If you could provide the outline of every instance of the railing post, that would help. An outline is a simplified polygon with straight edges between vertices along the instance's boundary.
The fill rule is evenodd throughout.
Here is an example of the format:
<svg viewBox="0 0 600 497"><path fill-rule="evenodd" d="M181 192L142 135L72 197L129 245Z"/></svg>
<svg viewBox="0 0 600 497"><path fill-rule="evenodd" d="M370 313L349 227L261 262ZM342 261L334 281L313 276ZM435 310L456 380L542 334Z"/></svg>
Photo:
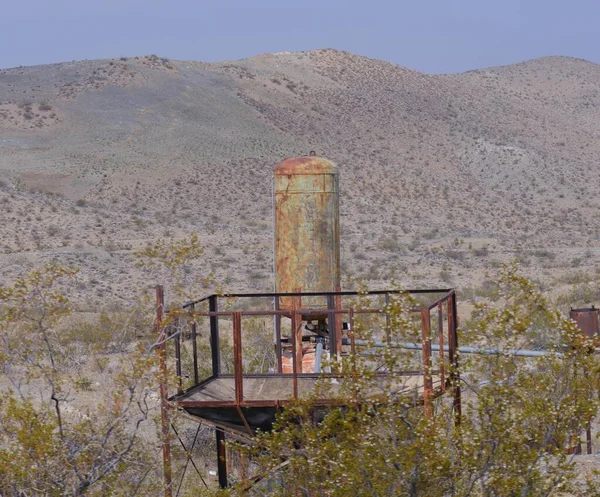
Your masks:
<svg viewBox="0 0 600 497"><path fill-rule="evenodd" d="M298 399L298 371L302 372L302 322L301 316L298 312L301 304L300 297L293 297L293 304L291 324L292 337L292 362L293 384L293 393L294 399Z"/></svg>
<svg viewBox="0 0 600 497"><path fill-rule="evenodd" d="M195 314L195 304L192 304L189 309L189 314L191 321L191 332L193 355L194 381L194 385L197 385L199 382L198 357L197 348L197 324Z"/></svg>
<svg viewBox="0 0 600 497"><path fill-rule="evenodd" d="M212 369L213 377L217 377L221 374L220 359L219 331L218 316L210 316L210 338L212 361ZM216 295L209 296L209 312L218 312L218 304Z"/></svg>
<svg viewBox="0 0 600 497"><path fill-rule="evenodd" d="M440 364L439 368L440 372L440 384L443 391L446 391L445 376L444 346L443 312L443 307L441 302L437 305L438 311L438 340L439 348Z"/></svg>
<svg viewBox="0 0 600 497"><path fill-rule="evenodd" d="M386 292L385 297L385 304L386 310L385 314L386 326L386 339L388 346L390 345L391 341L391 321L389 312L390 302L390 294Z"/></svg>
<svg viewBox="0 0 600 497"><path fill-rule="evenodd" d="M338 359L341 357L342 351L343 328L342 321L342 316L339 312L342 307L341 295L338 294L341 292L341 288L339 286L335 288L335 292L337 293L334 297L334 309L337 311L334 316L335 337L336 345L336 351Z"/></svg>
<svg viewBox="0 0 600 497"><path fill-rule="evenodd" d="M235 397L236 405L239 406L243 403L243 374L242 351L241 319L242 313L239 311L232 313L233 335L234 359L234 371Z"/></svg>
<svg viewBox="0 0 600 497"><path fill-rule="evenodd" d="M156 334L159 344L156 348L159 360L160 382L161 414L161 430L162 440L163 462L164 493L165 497L172 497L172 481L171 458L169 431L170 425L169 416L168 393L167 385L168 377L166 362L166 337L163 325L164 299L164 291L162 285L156 286Z"/></svg>
<svg viewBox="0 0 600 497"><path fill-rule="evenodd" d="M177 391L180 395L183 391L182 369L181 352L181 335L180 330L181 322L178 316L175 321L175 331L176 335L175 340L176 368L177 384Z"/></svg>
<svg viewBox="0 0 600 497"><path fill-rule="evenodd" d="M329 342L331 357L337 357L339 353L338 348L337 329L336 314L332 312L335 308L335 302L334 295L327 295L327 307L329 311L327 320L328 322Z"/></svg>
<svg viewBox="0 0 600 497"><path fill-rule="evenodd" d="M458 336L457 331L458 321L457 316L456 293L454 290L447 301L448 325L449 355L449 359L451 366L451 382L454 396L453 403L453 408L455 416L455 424L459 426L461 418L461 395L458 352Z"/></svg>
<svg viewBox="0 0 600 497"><path fill-rule="evenodd" d="M433 389L431 358L431 347L430 312L427 308L421 310L422 332L422 347L423 379L424 389L423 396L424 408L426 417L430 418L433 413L432 405Z"/></svg>
<svg viewBox="0 0 600 497"><path fill-rule="evenodd" d="M276 364L276 372L281 375L282 372L282 355L281 332L281 315L276 313L275 318L275 342ZM274 303L274 307L276 311L280 311L280 300L279 296L275 296Z"/></svg>
<svg viewBox="0 0 600 497"><path fill-rule="evenodd" d="M348 316L349 330L347 334L350 340L351 360L352 367L353 389L353 397L355 401L358 401L358 393L357 388L358 384L356 376L357 376L356 367L356 346L354 328L354 308L350 308L348 311Z"/></svg>
<svg viewBox="0 0 600 497"><path fill-rule="evenodd" d="M348 322L350 331L348 333L350 339L351 353L353 355L357 354L356 353L355 335L354 328L354 308L350 308L348 311Z"/></svg>
<svg viewBox="0 0 600 497"><path fill-rule="evenodd" d="M215 430L216 435L217 453L217 462L218 474L219 486L222 490L228 487L227 462L226 448L225 441L225 432L217 428Z"/></svg>

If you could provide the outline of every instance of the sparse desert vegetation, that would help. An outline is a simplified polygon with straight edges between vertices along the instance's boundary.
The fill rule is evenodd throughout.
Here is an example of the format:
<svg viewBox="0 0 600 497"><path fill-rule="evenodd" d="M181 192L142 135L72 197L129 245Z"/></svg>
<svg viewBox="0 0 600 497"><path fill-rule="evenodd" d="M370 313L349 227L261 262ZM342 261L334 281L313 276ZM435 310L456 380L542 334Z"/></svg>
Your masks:
<svg viewBox="0 0 600 497"><path fill-rule="evenodd" d="M284 157L314 150L338 163L341 173L344 286L365 279L371 287L382 286L390 275L405 286L479 286L490 268L518 256L530 277L545 283L575 270L595 272L598 247L595 191L600 183L594 125L598 104L598 66L582 60L554 57L456 75L425 75L387 63L332 50L264 55L245 60L213 64L168 60L155 55L112 60L75 62L0 71L0 186L3 279L41 262L58 261L82 266L81 306L98 306L85 294L91 289L111 305L125 305L147 281L131 263L131 251L162 237L177 239L190 231L198 233L207 249L203 265L215 274L215 282L231 290L271 289L271 169Z"/></svg>
<svg viewBox="0 0 600 497"><path fill-rule="evenodd" d="M148 327L135 312L137 302L157 281L157 274L136 264L135 252L151 249L160 238L172 244L195 232L205 252L186 266L184 278L201 276L195 292L268 290L273 288L271 182L272 167L286 157L315 151L339 164L341 176L341 224L343 287L458 287L460 317L466 320L474 308L496 297L493 276L505 261L518 260L524 273L561 309L598 303L600 284L598 200L600 146L596 137L600 106L600 66L576 58L552 57L454 75L429 75L337 50L317 50L309 52L268 54L245 60L216 63L171 60L153 55L0 70L0 264L0 286L48 264L80 268L68 281L56 280L56 289L70 297L73 312L70 330L64 337L75 351L93 348L99 356L77 367L86 372L70 384L81 393L96 392L92 375L116 369L114 358L141 339L130 330ZM125 316L136 324L124 330L120 325Z"/></svg>

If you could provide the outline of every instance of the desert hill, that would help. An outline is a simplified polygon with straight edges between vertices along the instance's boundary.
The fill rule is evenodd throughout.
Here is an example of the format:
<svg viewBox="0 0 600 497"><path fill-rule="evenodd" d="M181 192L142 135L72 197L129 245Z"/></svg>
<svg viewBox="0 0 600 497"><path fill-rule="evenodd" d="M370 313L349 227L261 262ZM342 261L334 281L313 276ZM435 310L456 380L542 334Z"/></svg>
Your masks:
<svg viewBox="0 0 600 497"><path fill-rule="evenodd" d="M1 281L5 281L38 264L55 260L83 268L74 291L81 308L126 304L153 283L136 265L131 251L159 238L177 238L192 231L199 233L207 252L195 270L203 274L214 272L216 285L229 290L272 289L271 170L283 157L316 151L338 163L341 173L343 283L350 289L358 278L377 288L391 278L408 287L455 285L472 293L502 261L519 256L529 274L549 286L579 283L574 274L594 277L599 252L598 188L600 184L600 65L567 57L551 57L460 74L430 75L333 49L308 52L267 54L244 60L218 63L169 60L154 56L75 62L0 70L0 219L4 235L0 244Z"/></svg>

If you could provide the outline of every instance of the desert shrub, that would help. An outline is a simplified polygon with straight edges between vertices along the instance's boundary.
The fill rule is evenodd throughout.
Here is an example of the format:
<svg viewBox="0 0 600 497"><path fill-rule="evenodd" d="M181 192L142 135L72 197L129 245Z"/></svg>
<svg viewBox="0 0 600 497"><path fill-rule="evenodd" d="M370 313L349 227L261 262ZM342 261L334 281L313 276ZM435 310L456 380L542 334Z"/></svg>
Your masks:
<svg viewBox="0 0 600 497"><path fill-rule="evenodd" d="M598 281L592 281L575 284L571 290L557 297L556 302L559 305L575 307L582 306L591 305L600 299L600 285Z"/></svg>
<svg viewBox="0 0 600 497"><path fill-rule="evenodd" d="M477 248L473 250L474 255L478 257L487 257L489 253L488 247L486 246L482 246L484 247Z"/></svg>
<svg viewBox="0 0 600 497"><path fill-rule="evenodd" d="M131 344L138 339L148 338L148 330L152 328L151 318L143 313L139 307L130 312L110 312L104 311L94 316L71 316L60 333L60 341L64 344L78 345L84 350L92 349L98 352L107 353L122 352L128 349Z"/></svg>
<svg viewBox="0 0 600 497"><path fill-rule="evenodd" d="M81 359L63 339L62 332L71 310L68 299L57 290L58 283L73 276L75 271L53 265L32 271L9 286L0 287L0 324L2 331L0 354L4 384L8 385L0 399L0 494L8 496L33 495L57 496L72 495L134 495L137 491L152 492L154 479L145 477L153 470L154 460L152 450L138 437L141 427L150 422L149 394L154 388L153 355L133 351L114 363L118 373L105 379L107 392L101 402L76 402L80 394L94 390L96 383L88 376L79 374L73 362ZM93 350L87 350L87 358L94 356Z"/></svg>
<svg viewBox="0 0 600 497"><path fill-rule="evenodd" d="M411 361L395 349L386 349L380 369L389 372L384 380L368 373L371 359L355 354L333 364L340 376L337 397L331 389L331 381L325 379L314 396L299 402L283 410L272 432L259 434L251 448L243 448L258 467L258 473L272 471L272 477L254 489L253 495L390 496L499 496L598 495L598 483L592 473L580 479L569 450L599 409L597 390L600 385L600 361L588 349L594 344L582 335L573 322L552 308L532 284L512 265L504 268L499 276L498 285L502 300L477 305L474 319L462 334L463 343L499 351L491 355L461 356L461 370L465 377L460 423L455 423L457 412L451 396L438 396L430 414L425 410L413 393L402 393L397 384L405 380L399 372ZM399 339L416 338L419 330L409 313L410 302L404 302L392 310L392 333ZM541 358L525 359L512 353L513 349L532 348L541 335L548 338L549 353ZM332 406L315 408L315 401L325 393L338 401ZM247 495L248 482L243 481L227 495ZM361 329L356 331L358 337L370 333Z"/></svg>
<svg viewBox="0 0 600 497"><path fill-rule="evenodd" d="M377 247L382 250L389 251L397 251L401 250L401 245L399 241L398 237L393 235L388 237L382 236L377 243Z"/></svg>
<svg viewBox="0 0 600 497"><path fill-rule="evenodd" d="M488 279L483 281L481 285L476 287L463 287L461 290L461 298L466 300L470 300L480 298L493 298L497 296L498 288L496 284L493 280Z"/></svg>
<svg viewBox="0 0 600 497"><path fill-rule="evenodd" d="M538 258L544 258L552 260L555 259L556 255L552 252L546 249L539 249L532 252L532 255Z"/></svg>
<svg viewBox="0 0 600 497"><path fill-rule="evenodd" d="M445 255L450 259L458 261L464 261L465 257L465 252L458 250L446 250Z"/></svg>

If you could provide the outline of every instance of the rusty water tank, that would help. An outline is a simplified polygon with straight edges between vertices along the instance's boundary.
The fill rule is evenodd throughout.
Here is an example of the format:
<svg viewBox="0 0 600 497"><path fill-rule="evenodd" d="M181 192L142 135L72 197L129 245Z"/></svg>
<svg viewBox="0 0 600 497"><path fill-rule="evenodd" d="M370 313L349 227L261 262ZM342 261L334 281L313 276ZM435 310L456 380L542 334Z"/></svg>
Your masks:
<svg viewBox="0 0 600 497"><path fill-rule="evenodd" d="M288 158L274 168L274 236L275 292L331 292L340 286L339 192L339 174L334 162L312 155ZM281 299L280 305L281 309L292 309L292 299Z"/></svg>
<svg viewBox="0 0 600 497"><path fill-rule="evenodd" d="M570 318L574 320L585 335L590 338L599 335L599 310L593 306L590 308L570 309Z"/></svg>

